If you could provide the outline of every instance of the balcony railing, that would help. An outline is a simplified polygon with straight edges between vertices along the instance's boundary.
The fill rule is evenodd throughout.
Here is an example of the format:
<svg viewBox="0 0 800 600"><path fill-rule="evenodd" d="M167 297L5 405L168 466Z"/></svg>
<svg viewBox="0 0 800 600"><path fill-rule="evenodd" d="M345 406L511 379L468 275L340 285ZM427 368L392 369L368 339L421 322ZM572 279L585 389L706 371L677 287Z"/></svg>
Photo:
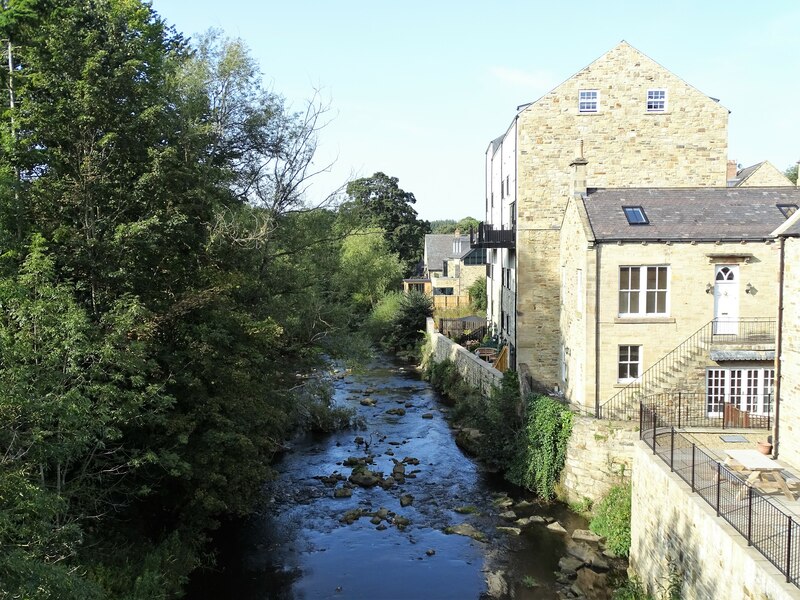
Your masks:
<svg viewBox="0 0 800 600"><path fill-rule="evenodd" d="M471 247L476 248L507 248L511 249L515 248L515 239L516 231L514 227L506 229L506 228L495 229L493 225L481 222L476 231L472 226L470 229L470 239Z"/></svg>

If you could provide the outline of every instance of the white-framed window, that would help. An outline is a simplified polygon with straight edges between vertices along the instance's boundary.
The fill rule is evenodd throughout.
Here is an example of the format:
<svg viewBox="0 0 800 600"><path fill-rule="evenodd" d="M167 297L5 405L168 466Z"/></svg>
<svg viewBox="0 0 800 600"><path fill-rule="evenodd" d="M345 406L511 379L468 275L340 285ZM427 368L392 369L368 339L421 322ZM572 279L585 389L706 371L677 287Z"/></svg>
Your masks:
<svg viewBox="0 0 800 600"><path fill-rule="evenodd" d="M620 345L618 355L618 382L630 382L638 380L642 371L641 367L642 363L642 345Z"/></svg>
<svg viewBox="0 0 800 600"><path fill-rule="evenodd" d="M647 91L647 101L646 106L647 112L665 112L667 105L667 91L664 89L651 89Z"/></svg>
<svg viewBox="0 0 800 600"><path fill-rule="evenodd" d="M579 90L579 113L593 113L598 112L599 94L598 90Z"/></svg>
<svg viewBox="0 0 800 600"><path fill-rule="evenodd" d="M619 272L619 316L663 316L669 314L669 266L622 266Z"/></svg>
<svg viewBox="0 0 800 600"><path fill-rule="evenodd" d="M743 411L758 414L766 414L770 412L774 381L775 368L709 368L706 372L706 393L707 411L709 416L723 416L724 404L730 404Z"/></svg>

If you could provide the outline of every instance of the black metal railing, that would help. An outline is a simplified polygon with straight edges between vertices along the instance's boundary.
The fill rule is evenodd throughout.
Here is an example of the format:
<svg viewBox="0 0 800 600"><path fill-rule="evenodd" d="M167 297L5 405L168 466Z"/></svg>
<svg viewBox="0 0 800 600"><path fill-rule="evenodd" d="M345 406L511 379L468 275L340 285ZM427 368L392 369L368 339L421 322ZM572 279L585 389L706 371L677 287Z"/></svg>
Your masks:
<svg viewBox="0 0 800 600"><path fill-rule="evenodd" d="M516 234L516 227L495 229L491 224L480 222L476 230L470 226L470 241L471 247L490 248L515 248Z"/></svg>
<svg viewBox="0 0 800 600"><path fill-rule="evenodd" d="M707 393L678 391L653 394L639 399L639 403L648 409L655 411L672 426L679 428L688 427L699 427L715 429L770 429L772 425L772 394L752 398L750 408L740 402L714 401L709 402ZM622 405L614 408L606 408L602 418L614 420L634 420L639 417L640 405L634 407Z"/></svg>
<svg viewBox="0 0 800 600"><path fill-rule="evenodd" d="M786 577L786 581L800 587L800 526L793 516L781 508L774 500L748 485L744 479L705 451L687 436L680 433L656 412L641 404L640 409L640 439L686 483L715 510L717 516L721 517L746 539L748 545L756 549Z"/></svg>
<svg viewBox="0 0 800 600"><path fill-rule="evenodd" d="M636 413L639 401L656 393L669 391L680 377L684 377L695 361L707 359L712 346L752 346L758 344L774 344L775 336L775 318L746 318L727 321L711 320L690 336L674 349L642 373L638 380L630 383L599 407L597 417L612 419L618 414L626 414L630 419Z"/></svg>

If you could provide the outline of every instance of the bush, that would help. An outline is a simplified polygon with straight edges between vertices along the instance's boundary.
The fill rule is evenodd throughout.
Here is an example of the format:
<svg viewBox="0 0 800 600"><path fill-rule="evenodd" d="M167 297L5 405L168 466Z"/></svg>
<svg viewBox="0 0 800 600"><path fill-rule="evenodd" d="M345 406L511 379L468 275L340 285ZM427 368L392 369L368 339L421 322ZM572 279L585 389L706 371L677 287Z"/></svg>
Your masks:
<svg viewBox="0 0 800 600"><path fill-rule="evenodd" d="M431 298L418 292L401 293L395 292L387 295L381 299L372 311L365 325L365 329L372 339L384 349L399 352L407 352L413 350L420 341L426 326L426 318L433 316L433 302Z"/></svg>
<svg viewBox="0 0 800 600"><path fill-rule="evenodd" d="M372 310L365 323L364 328L371 339L383 347L387 346L394 322L398 319L397 318L400 311L400 306L403 295L401 292L391 292L382 297Z"/></svg>
<svg viewBox="0 0 800 600"><path fill-rule="evenodd" d="M595 514L590 523L590 529L595 533L606 538L606 547L617 556L628 556L631 542L631 486L629 484L624 486L614 486L602 501L597 505Z"/></svg>
<svg viewBox="0 0 800 600"><path fill-rule="evenodd" d="M555 494L555 487L565 462L568 441L572 431L572 414L564 404L552 398L544 396L530 396L528 400L527 413L524 430L521 435L520 444L521 448L514 465L508 476L509 480L516 484L534 491L544 499L551 499Z"/></svg>
<svg viewBox="0 0 800 600"><path fill-rule="evenodd" d="M468 289L468 291L472 308L476 311L486 311L487 307L487 296L486 279L485 277L481 277L472 284Z"/></svg>

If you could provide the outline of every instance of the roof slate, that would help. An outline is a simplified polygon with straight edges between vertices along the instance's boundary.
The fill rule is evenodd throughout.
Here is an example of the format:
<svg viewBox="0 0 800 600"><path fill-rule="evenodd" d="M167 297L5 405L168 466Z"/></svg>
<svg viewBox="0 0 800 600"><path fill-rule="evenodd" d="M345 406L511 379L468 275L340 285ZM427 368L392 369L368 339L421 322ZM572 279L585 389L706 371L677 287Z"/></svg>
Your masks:
<svg viewBox="0 0 800 600"><path fill-rule="evenodd" d="M460 258L469 252L471 248L469 236L460 236L461 240L461 253L453 253L453 242L456 237L452 234L425 234L425 255L427 260L426 269L435 271L442 270L444 261L450 258Z"/></svg>
<svg viewBox="0 0 800 600"><path fill-rule="evenodd" d="M595 240L718 240L767 239L774 230L786 221L777 204L800 203L800 189L788 187L730 188L641 188L589 189L583 201ZM622 206L641 206L650 222L646 225L630 225L625 216Z"/></svg>

